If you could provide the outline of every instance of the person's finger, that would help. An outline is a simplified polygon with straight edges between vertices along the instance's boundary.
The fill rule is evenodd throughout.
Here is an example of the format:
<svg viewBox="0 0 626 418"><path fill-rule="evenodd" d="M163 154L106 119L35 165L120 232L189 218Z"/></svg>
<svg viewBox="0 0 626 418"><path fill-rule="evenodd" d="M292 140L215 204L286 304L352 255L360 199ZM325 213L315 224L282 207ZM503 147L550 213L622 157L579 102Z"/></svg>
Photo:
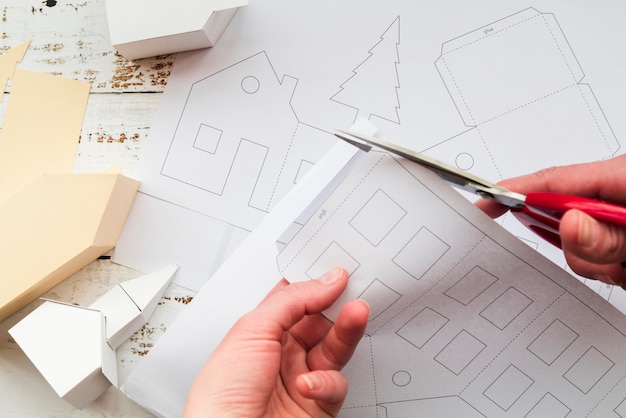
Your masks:
<svg viewBox="0 0 626 418"><path fill-rule="evenodd" d="M320 313L320 314L307 315L299 322L292 327L289 332L294 336L304 348L304 349L308 351L323 340L333 325L333 322Z"/></svg>
<svg viewBox="0 0 626 418"><path fill-rule="evenodd" d="M557 166L540 170L534 173L504 180L497 184L519 193L526 194L530 192L545 192L569 194L619 203L626 203L626 197L624 193L626 173L626 154L607 160L563 166Z"/></svg>
<svg viewBox="0 0 626 418"><path fill-rule="evenodd" d="M626 176L626 153L608 160L586 163L551 167L529 174L500 181L499 185L518 193L525 194L532 192L548 192L569 194L602 200L620 204L626 204L625 182ZM493 201L485 199L480 199L475 202L476 206L493 218L499 217L509 209Z"/></svg>
<svg viewBox="0 0 626 418"><path fill-rule="evenodd" d="M233 330L236 334L240 328L244 328L244 332L253 334L253 338L262 338L280 341L283 332L288 330L306 315L318 313L327 308L336 300L346 287L348 279L347 272L339 267L331 270L319 278L303 282L294 283L276 290L258 305L256 309L244 316L235 326Z"/></svg>
<svg viewBox="0 0 626 418"><path fill-rule="evenodd" d="M339 372L332 369L327 371L315 371L299 375L295 381L296 389L300 395L308 399L316 401L321 408L327 413L332 416L336 416L340 410L348 390L348 384L347 379Z"/></svg>
<svg viewBox="0 0 626 418"><path fill-rule="evenodd" d="M339 370L344 367L351 357L360 341L363 336L367 324L369 313L369 307L365 301L361 300L357 300L347 303L341 310L333 326L323 340L310 351L307 358L307 362L311 370Z"/></svg>
<svg viewBox="0 0 626 418"><path fill-rule="evenodd" d="M568 266L577 274L583 277L599 281L613 285L618 285L624 287L626 275L623 266L617 263L609 264L595 264L578 257L566 251L565 256Z"/></svg>
<svg viewBox="0 0 626 418"><path fill-rule="evenodd" d="M564 214L561 220L560 231L562 245L568 264L577 274L612 284L622 284L624 279L624 270L621 263L626 259L626 229L598 221L592 217L578 210L570 210Z"/></svg>
<svg viewBox="0 0 626 418"><path fill-rule="evenodd" d="M626 229L618 226L598 221L580 210L569 210L562 217L559 230L561 237L563 249L570 252L579 257L593 263L599 264L620 263L626 260Z"/></svg>
<svg viewBox="0 0 626 418"><path fill-rule="evenodd" d="M497 218L507 212L510 208L495 201L490 199L480 198L474 202L474 205L481 210L486 214L492 218Z"/></svg>

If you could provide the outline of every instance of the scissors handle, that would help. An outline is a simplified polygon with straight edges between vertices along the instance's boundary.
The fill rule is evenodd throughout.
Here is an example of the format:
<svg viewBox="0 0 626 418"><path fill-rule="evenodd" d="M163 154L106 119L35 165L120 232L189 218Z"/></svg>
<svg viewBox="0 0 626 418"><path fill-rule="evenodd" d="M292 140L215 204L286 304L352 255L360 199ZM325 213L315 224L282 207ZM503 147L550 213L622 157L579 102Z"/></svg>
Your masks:
<svg viewBox="0 0 626 418"><path fill-rule="evenodd" d="M541 192L532 192L526 195L525 208L512 211L518 220L527 227L557 247L561 248L561 242L559 232L560 219L567 210L578 209L598 220L626 228L626 207L592 199L564 194Z"/></svg>

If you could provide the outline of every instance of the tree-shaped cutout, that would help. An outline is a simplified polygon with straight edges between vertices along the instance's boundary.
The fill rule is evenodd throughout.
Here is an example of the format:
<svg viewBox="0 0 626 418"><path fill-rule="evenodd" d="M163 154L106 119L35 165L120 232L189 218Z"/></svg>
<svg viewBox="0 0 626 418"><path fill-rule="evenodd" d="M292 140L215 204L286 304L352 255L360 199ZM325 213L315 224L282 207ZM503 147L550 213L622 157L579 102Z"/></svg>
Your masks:
<svg viewBox="0 0 626 418"><path fill-rule="evenodd" d="M380 37L380 41L368 51L369 55L364 61L353 70L353 75L341 85L339 91L330 99L358 109L357 117L362 117L370 119L372 115L400 124L398 112L400 106L398 97L399 81L398 75L399 57L398 46L400 42L400 24L399 15Z"/></svg>

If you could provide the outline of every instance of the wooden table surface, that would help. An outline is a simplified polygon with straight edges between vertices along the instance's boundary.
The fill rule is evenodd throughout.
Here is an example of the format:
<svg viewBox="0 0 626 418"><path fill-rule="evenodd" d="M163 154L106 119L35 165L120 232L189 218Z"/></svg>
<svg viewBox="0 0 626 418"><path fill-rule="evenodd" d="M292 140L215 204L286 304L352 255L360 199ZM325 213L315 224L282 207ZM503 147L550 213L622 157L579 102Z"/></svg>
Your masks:
<svg viewBox="0 0 626 418"><path fill-rule="evenodd" d="M23 0L3 0L0 5L0 54L26 40L31 40L30 48L18 67L90 82L92 86L75 163L75 172L99 172L117 164L126 175L133 176L139 161L141 149L148 137L151 124L175 59L172 55L129 61L114 51L109 40L104 0L80 0L76 1L50 0L27 2ZM34 302L0 324L0 417L114 417L124 416L141 417L152 416L113 387L86 409L77 410L58 397L9 335L8 330L41 302ZM192 297L193 291L170 285L149 323L118 349L118 374L121 383ZM140 273L103 259L95 261L47 293L43 297L86 306L121 281L137 277ZM0 121L2 121L10 93L10 82L0 105ZM32 115L33 122L38 115Z"/></svg>

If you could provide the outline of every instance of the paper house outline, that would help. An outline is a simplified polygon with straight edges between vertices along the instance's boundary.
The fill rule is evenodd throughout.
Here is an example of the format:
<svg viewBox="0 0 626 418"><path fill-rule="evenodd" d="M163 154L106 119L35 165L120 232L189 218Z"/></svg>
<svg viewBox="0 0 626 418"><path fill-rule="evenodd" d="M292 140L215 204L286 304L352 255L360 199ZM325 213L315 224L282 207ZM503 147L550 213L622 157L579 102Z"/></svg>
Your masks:
<svg viewBox="0 0 626 418"><path fill-rule="evenodd" d="M145 324L154 311L167 286L178 268L176 265L118 284L89 306L85 307L50 300L46 300L37 308L9 330L10 334L57 394L63 399L77 408L82 409L106 391L111 384L117 386L117 366L115 349ZM135 310L129 314L127 309L116 309L129 304L134 305Z"/></svg>
<svg viewBox="0 0 626 418"><path fill-rule="evenodd" d="M185 0L172 4L155 5L151 0L136 0L129 2L122 0L106 0L106 10L110 39L114 48L127 59L136 59L211 47L215 45L239 8L247 4L248 0Z"/></svg>

